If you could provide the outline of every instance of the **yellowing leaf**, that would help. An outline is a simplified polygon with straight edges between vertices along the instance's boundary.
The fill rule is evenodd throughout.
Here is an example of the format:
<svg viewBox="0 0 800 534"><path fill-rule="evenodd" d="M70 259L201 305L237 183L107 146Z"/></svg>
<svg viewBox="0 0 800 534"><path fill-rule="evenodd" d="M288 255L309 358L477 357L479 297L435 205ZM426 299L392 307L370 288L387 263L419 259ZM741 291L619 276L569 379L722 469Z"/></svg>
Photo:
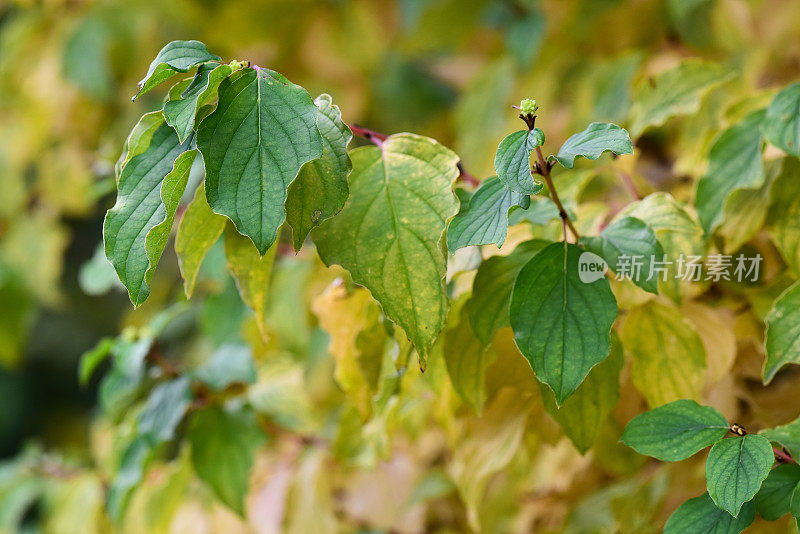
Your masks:
<svg viewBox="0 0 800 534"><path fill-rule="evenodd" d="M225 217L214 213L206 201L204 184L202 184L197 188L193 201L189 203L180 221L175 240L175 250L178 257L180 271L184 280L184 288L187 298L191 298L199 270L203 260L211 248L221 235L225 227Z"/></svg>

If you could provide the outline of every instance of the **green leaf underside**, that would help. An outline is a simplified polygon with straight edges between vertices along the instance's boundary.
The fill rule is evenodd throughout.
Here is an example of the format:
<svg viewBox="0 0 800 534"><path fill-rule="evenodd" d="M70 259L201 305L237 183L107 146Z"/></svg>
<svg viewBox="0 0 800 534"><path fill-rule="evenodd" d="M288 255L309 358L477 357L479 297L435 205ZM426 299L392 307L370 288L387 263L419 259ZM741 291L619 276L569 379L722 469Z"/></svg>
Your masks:
<svg viewBox="0 0 800 534"><path fill-rule="evenodd" d="M768 384L782 367L788 364L800 364L800 283L795 283L782 294L775 302L765 320L767 326L766 335L766 358L763 370L763 384Z"/></svg>
<svg viewBox="0 0 800 534"><path fill-rule="evenodd" d="M181 91L183 85L179 84L170 92L169 99L164 105L163 111L166 122L176 130L181 141L187 139L194 129L197 112L202 106L215 98L219 84L232 73L231 67L227 65L204 64L199 67L195 76L187 88Z"/></svg>
<svg viewBox="0 0 800 534"><path fill-rule="evenodd" d="M521 130L508 135L503 139L498 147L495 157L494 164L495 171L500 180L507 189L522 194L537 194L543 187L542 182L535 180L531 172L530 163L530 156L534 149L544 143L544 134L540 129L536 128L532 130Z"/></svg>
<svg viewBox="0 0 800 534"><path fill-rule="evenodd" d="M289 184L294 180L303 164L321 156L323 149L322 140L316 126L317 108L306 91L277 73L261 68L257 70L245 68L224 79L218 88L219 98L216 110L202 121L198 127L197 144L204 158L206 170L206 194L209 204L215 212L226 216L232 220L239 232L249 237L262 256L276 239L278 229L285 219L284 205Z"/></svg>
<svg viewBox="0 0 800 534"><path fill-rule="evenodd" d="M184 281L184 289L187 299L192 296L197 276L204 258L220 237L225 227L226 218L213 212L206 201L204 185L200 184L195 193L194 199L190 202L181 218L175 238L175 248L182 277Z"/></svg>
<svg viewBox="0 0 800 534"><path fill-rule="evenodd" d="M654 232L646 223L634 217L623 217L608 225L598 236L586 236L581 238L581 242L585 245L586 249L602 257L608 264L612 271L618 272L623 262L619 259L623 256L628 256L627 261L630 262L632 257L639 256L641 261L641 274L632 281L644 290L654 294L658 294L658 276L649 277L653 257L660 262L664 253L662 248Z"/></svg>
<svg viewBox="0 0 800 534"><path fill-rule="evenodd" d="M194 467L198 475L213 491L219 499L240 515L244 515L244 497L247 493L250 471L254 462L256 452L267 439L258 425L254 414L250 411L229 412L220 408L214 407L197 412L192 419L188 433L188 438L191 445L191 456Z"/></svg>
<svg viewBox="0 0 800 534"><path fill-rule="evenodd" d="M785 464L775 467L764 481L760 489L754 498L755 507L757 512L768 521L775 521L790 511L790 504L794 490L800 482L800 466L796 464Z"/></svg>
<svg viewBox="0 0 800 534"><path fill-rule="evenodd" d="M532 240L521 243L509 254L505 256L494 256L483 262L478 269L472 287L472 294L465 304L470 323L476 335L484 345L488 345L496 332L502 328L510 325L509 314L509 306L514 282L523 266L529 262L532 257L550 243L543 240Z"/></svg>
<svg viewBox="0 0 800 534"><path fill-rule="evenodd" d="M179 72L186 72L192 68L206 62L213 61L219 61L220 57L209 52L204 44L195 40L188 41L173 41L164 46L151 63L145 77L138 83L139 91L136 96L144 94L168 79L173 75Z"/></svg>
<svg viewBox="0 0 800 534"><path fill-rule="evenodd" d="M322 156L305 164L289 187L286 203L287 220L293 231L293 242L295 250L299 250L311 230L325 220L333 216L342 209L347 199L349 190L347 178L352 168L352 164L347 151L347 147L353 136L349 128L342 120L339 108L332 103L332 98L325 93L316 98L314 102L318 109L317 116L317 127L322 139L323 149Z"/></svg>
<svg viewBox="0 0 800 534"><path fill-rule="evenodd" d="M209 357L207 361L192 373L193 377L205 383L215 391L223 391L230 385L235 383L254 384L256 379L256 372L250 347L244 344L228 342L222 345Z"/></svg>
<svg viewBox="0 0 800 534"><path fill-rule="evenodd" d="M760 431L759 434L769 439L778 443L785 448L796 458L800 457L800 417L790 423L772 428Z"/></svg>
<svg viewBox="0 0 800 534"><path fill-rule="evenodd" d="M120 464L108 490L107 505L110 516L116 520L122 519L132 492L139 484L143 478L145 469L153 458L153 449L142 437L138 437L125 448L120 459Z"/></svg>
<svg viewBox="0 0 800 534"><path fill-rule="evenodd" d="M664 534L739 534L755 520L755 509L752 502L748 502L743 505L740 513L735 517L716 506L707 492L702 495L691 499L681 505L668 519L664 528Z"/></svg>
<svg viewBox="0 0 800 534"><path fill-rule="evenodd" d="M566 243L553 243L534 256L519 273L512 292L510 307L510 321L517 345L532 367L538 379L546 384L553 390L557 402L560 406L578 387L592 367L606 358L610 349L610 329L618 314L618 308L607 278L603 277L590 283L581 282L578 273L578 261L582 251L578 246Z"/></svg>
<svg viewBox="0 0 800 534"><path fill-rule="evenodd" d="M654 407L684 398L698 398L704 381L703 374L706 364L706 353L701 339L688 320L681 316L677 309L657 301L650 301L633 309L626 316L622 331L622 340L625 347L632 355L631 377L634 384L647 400L650 406Z"/></svg>
<svg viewBox="0 0 800 534"><path fill-rule="evenodd" d="M128 160L119 174L117 202L107 213L104 226L105 253L128 291L134 307L139 305L149 296L149 286L153 271L166 243L180 199L185 189L189 173L197 150L187 150L187 144L180 143L174 130L163 122L152 135L147 149Z"/></svg>
<svg viewBox="0 0 800 534"><path fill-rule="evenodd" d="M633 154L632 142L627 131L612 123L595 123L590 124L584 131L575 134L568 138L559 150L558 155L549 157L567 168L573 168L575 158L581 156L591 160L597 160L606 150L618 155L627 154Z"/></svg>
<svg viewBox="0 0 800 534"><path fill-rule="evenodd" d="M170 440L174 437L174 432L190 405L192 398L189 378L181 377L174 380L162 383L154 387L150 393L144 408L138 418L138 431L140 435L149 445L154 447Z"/></svg>
<svg viewBox="0 0 800 534"><path fill-rule="evenodd" d="M643 80L635 96L631 111L631 131L634 137L637 137L650 127L663 125L670 117L695 113L699 109L702 96L712 87L730 78L734 73L717 64L695 59L689 59L680 63L675 67L658 74L650 80Z"/></svg>
<svg viewBox="0 0 800 534"><path fill-rule="evenodd" d="M622 347L617 336L612 333L610 354L606 359L592 368L574 394L563 403L561 407L557 407L551 391L544 385L540 383L540 387L545 409L560 425L567 436L581 453L585 454L593 444L613 407L620 398L619 378L624 362Z"/></svg>
<svg viewBox="0 0 800 534"><path fill-rule="evenodd" d="M691 400L682 399L661 406L636 416L628 424L620 440L641 454L653 457L663 461L678 461L688 458L704 448L712 445L724 437L728 431L729 425L724 417L712 407L702 406Z"/></svg>
<svg viewBox="0 0 800 534"><path fill-rule="evenodd" d="M700 221L705 233L709 234L723 221L726 202L733 192L740 189L757 188L763 183L765 175L761 154L762 136L759 126L763 122L764 112L760 111L750 115L742 122L729 128L722 133L711 148L709 156L709 166L707 172L698 181L695 203Z"/></svg>
<svg viewBox="0 0 800 534"><path fill-rule="evenodd" d="M767 109L765 119L762 125L762 130L767 141L789 154L800 157L800 82L796 82L784 88L775 96Z"/></svg>
<svg viewBox="0 0 800 534"><path fill-rule="evenodd" d="M397 134L389 137L381 147L362 147L351 152L353 167L350 179L350 196L342 211L313 231L312 235L320 256L327 265L339 264L350 272L355 282L368 288L390 319L402 327L423 358L446 322L448 299L444 283L446 260L442 242L446 222L457 213L458 202L451 188L458 175L458 156L432 139L410 134Z"/></svg>
<svg viewBox="0 0 800 534"><path fill-rule="evenodd" d="M769 439L759 435L749 434L744 436L736 436L720 440L711 448L706 464L706 475L708 492L715 504L735 517L739 515L742 504L752 499L769 473L774 463L774 456Z"/></svg>
<svg viewBox="0 0 800 534"><path fill-rule="evenodd" d="M504 243L507 233L509 212L516 207L527 209L530 205L530 197L525 194L516 193L505 188L500 180L496 177L490 177L482 182L470 199L463 203L459 212L451 221L447 230L447 240L448 250L453 254L457 249L472 245L483 245L492 243L500 247Z"/></svg>

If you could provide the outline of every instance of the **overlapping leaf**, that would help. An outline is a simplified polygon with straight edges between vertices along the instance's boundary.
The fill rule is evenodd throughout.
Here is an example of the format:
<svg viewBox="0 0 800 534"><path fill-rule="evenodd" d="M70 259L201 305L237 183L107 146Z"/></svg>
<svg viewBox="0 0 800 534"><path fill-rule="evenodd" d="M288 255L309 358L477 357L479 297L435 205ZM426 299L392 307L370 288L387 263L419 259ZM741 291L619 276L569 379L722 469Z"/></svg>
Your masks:
<svg viewBox="0 0 800 534"><path fill-rule="evenodd" d="M287 195L287 189L305 163L321 156L323 151L322 139L316 125L317 109L308 93L279 74L263 68L255 69L246 68L236 72L221 82L218 89L219 99L216 110L199 124L197 135L197 145L203 155L206 171L206 196L213 210L230 218L240 233L249 236L262 256L276 239L278 229L285 219L284 203Z"/></svg>
<svg viewBox="0 0 800 534"><path fill-rule="evenodd" d="M627 154L633 154L632 142L627 131L612 123L595 123L590 124L584 131L575 134L568 138L559 150L557 156L550 156L550 159L557 161L566 168L573 168L575 158L581 156L591 160L597 160L606 150L618 155Z"/></svg>
<svg viewBox="0 0 800 534"><path fill-rule="evenodd" d="M789 154L800 157L800 81L787 86L776 95L768 107L762 128L765 138L772 144L780 148Z"/></svg>
<svg viewBox="0 0 800 534"><path fill-rule="evenodd" d="M795 489L800 482L800 467L796 464L785 464L775 467L764 481L754 499L756 511L768 521L773 521L790 512L790 505Z"/></svg>
<svg viewBox="0 0 800 534"><path fill-rule="evenodd" d="M178 257L179 266L184 282L184 288L187 298L191 297L197 276L204 258L222 234L226 224L226 218L214 213L206 202L204 185L200 184L195 193L194 199L188 205L179 223L175 241L175 250Z"/></svg>
<svg viewBox="0 0 800 534"><path fill-rule="evenodd" d="M708 492L716 505L737 518L743 504L751 500L757 492L768 475L774 463L774 456L769 440L759 435L750 434L743 436L736 436L721 440L712 447L706 463L706 475Z"/></svg>
<svg viewBox="0 0 800 534"><path fill-rule="evenodd" d="M776 300L766 319L767 328L766 335L766 359L763 370L763 379L765 384L769 383L778 371L789 363L800 364L800 283L795 283Z"/></svg>
<svg viewBox="0 0 800 534"><path fill-rule="evenodd" d="M140 96L165 81L178 72L185 72L198 65L211 61L219 61L220 57L209 52L204 44L195 40L188 41L172 41L162 48L156 57L151 63L145 76L138 84L139 90L136 96Z"/></svg>
<svg viewBox="0 0 800 534"><path fill-rule="evenodd" d="M163 111L166 122L175 129L182 143L194 130L198 110L204 105L216 97L218 87L222 80L232 73L232 68L228 65L204 64L199 67L195 76L185 89L182 83L178 85L170 91L169 100L164 104Z"/></svg>
<svg viewBox="0 0 800 534"><path fill-rule="evenodd" d="M707 492L701 496L690 499L684 503L670 516L665 525L664 534L707 534L711 532L715 534L738 534L751 525L755 518L755 510L752 502L745 503L737 517L734 517L726 511L717 507Z"/></svg>
<svg viewBox="0 0 800 534"><path fill-rule="evenodd" d="M495 171L499 179L508 190L523 194L535 194L542 190L543 183L535 179L531 173L530 162L530 157L534 149L542 145L545 140L544 133L538 127L531 130L521 130L508 135L501 142L497 149L494 162Z"/></svg>

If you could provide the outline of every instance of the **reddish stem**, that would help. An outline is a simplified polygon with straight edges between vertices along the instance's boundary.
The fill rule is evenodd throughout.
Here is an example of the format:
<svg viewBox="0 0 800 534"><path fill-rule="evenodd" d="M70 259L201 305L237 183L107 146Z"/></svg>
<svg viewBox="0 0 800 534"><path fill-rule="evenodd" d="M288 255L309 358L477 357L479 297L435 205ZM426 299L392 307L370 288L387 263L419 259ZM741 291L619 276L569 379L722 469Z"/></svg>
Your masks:
<svg viewBox="0 0 800 534"><path fill-rule="evenodd" d="M780 463L796 463L796 461L791 454L787 452L776 447L773 447L773 451L776 458Z"/></svg>

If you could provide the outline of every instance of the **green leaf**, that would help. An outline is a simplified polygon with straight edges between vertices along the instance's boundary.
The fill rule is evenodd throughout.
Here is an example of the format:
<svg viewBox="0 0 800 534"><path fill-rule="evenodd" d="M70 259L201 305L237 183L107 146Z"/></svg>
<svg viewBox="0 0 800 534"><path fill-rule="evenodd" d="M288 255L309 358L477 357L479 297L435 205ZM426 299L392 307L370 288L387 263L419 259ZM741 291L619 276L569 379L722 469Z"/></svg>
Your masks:
<svg viewBox="0 0 800 534"><path fill-rule="evenodd" d="M698 398L704 382L703 374L706 367L706 353L701 338L686 318L681 315L679 310L656 301L649 301L643 305L632 309L625 319L622 331L623 344L633 357L631 373L633 383L652 408L683 398Z"/></svg>
<svg viewBox="0 0 800 534"><path fill-rule="evenodd" d="M79 383L83 388L87 385L92 375L96 369L111 353L117 342L115 338L106 337L100 340L95 347L87 351L81 356L80 360L78 376L79 376Z"/></svg>
<svg viewBox="0 0 800 534"><path fill-rule="evenodd" d="M497 331L506 326L510 326L509 307L514 282L523 266L529 262L531 258L550 243L543 240L532 240L518 244L512 252L505 256L493 256L482 263L478 269L472 287L472 295L464 305L469 315L470 323L476 335L484 345L488 345Z"/></svg>
<svg viewBox="0 0 800 534"><path fill-rule="evenodd" d="M287 221L293 230L293 241L295 249L299 250L310 231L323 221L333 216L342 209L347 199L349 190L347 178L352 168L352 163L347 152L347 146L353 137L349 127L342 121L340 109L332 103L332 98L325 93L316 98L314 102L318 109L317 116L317 125L322 139L323 149L322 156L305 164L289 187L286 203Z"/></svg>
<svg viewBox="0 0 800 534"><path fill-rule="evenodd" d="M586 249L602 257L608 264L612 271L618 274L625 273L641 288L651 293L658 294L658 276L649 277L653 259L661 260L664 252L652 228L642 221L634 217L623 217L616 220L609 225L597 236L583 236L580 241L585 245ZM632 265L633 258L641 261L641 270L638 274L625 267Z"/></svg>
<svg viewBox="0 0 800 534"><path fill-rule="evenodd" d="M774 456L769 439L759 435L749 434L744 436L736 436L720 440L710 450L706 464L706 476L708 492L715 504L735 517L739 515L742 504L752 499L768 475L774 463Z"/></svg>
<svg viewBox="0 0 800 534"><path fill-rule="evenodd" d="M457 321L445 331L443 349L445 362L448 374L455 390L475 411L480 412L486 400L486 369L496 358L496 353L492 347L485 347L476 336L469 322L466 306L462 306L460 310L453 309L451 313L458 313Z"/></svg>
<svg viewBox="0 0 800 534"><path fill-rule="evenodd" d="M585 454L594 443L610 412L619 399L620 395L619 377L624 363L622 348L617 335L612 334L610 355L591 370L572 396L559 407L555 403L552 392L541 383L540 388L545 409L559 424L581 454Z"/></svg>
<svg viewBox="0 0 800 534"><path fill-rule="evenodd" d="M190 298L193 292L198 273L205 257L222 234L226 223L226 217L213 213L206 199L204 184L201 183L197 189L194 198L188 205L179 223L175 239L175 248L182 277L184 281L184 290L187 298Z"/></svg>
<svg viewBox="0 0 800 534"><path fill-rule="evenodd" d="M185 72L198 65L211 61L219 61L220 57L210 53L204 44L195 40L188 41L172 41L162 48L150 65L147 73L143 79L138 83L139 91L134 98L146 93L178 72Z"/></svg>
<svg viewBox="0 0 800 534"><path fill-rule="evenodd" d="M800 173L800 162L795 158L784 158L780 175L776 178L772 190L771 204L768 209L768 226L771 237L782 256L796 277L800 277L800 227L797 223L800 218L800 182L797 178Z"/></svg>
<svg viewBox="0 0 800 534"><path fill-rule="evenodd" d="M387 317L401 326L423 359L446 321L448 302L444 281L446 269L443 236L447 220L457 213L458 203L451 187L458 175L456 155L432 139L410 134L391 135L380 147L364 147L352 151L353 169L350 179L350 197L340 213L314 230L312 236L322 259L328 265L339 264L350 272L355 282L368 288L381 305Z"/></svg>
<svg viewBox="0 0 800 534"><path fill-rule="evenodd" d="M245 68L224 79L218 88L219 98L216 110L202 121L198 127L197 144L204 158L206 171L206 196L213 210L231 219L239 232L251 239L262 256L276 239L277 232L285 218L284 204L289 186L305 163L320 157L323 152L322 139L316 125L317 109L306 90L292 83L281 75L270 70Z"/></svg>
<svg viewBox="0 0 800 534"><path fill-rule="evenodd" d="M116 521L120 521L124 515L133 490L141 483L146 469L153 459L154 451L144 438L138 436L123 451L117 471L108 489L107 504L109 515Z"/></svg>
<svg viewBox="0 0 800 534"><path fill-rule="evenodd" d="M735 190L757 188L763 183L765 175L761 153L762 145L762 135L759 128L764 116L763 110L750 115L741 122L723 131L712 147L709 156L709 167L704 176L698 181L695 203L701 224L706 234L710 234L723 220L727 200Z"/></svg>
<svg viewBox="0 0 800 534"><path fill-rule="evenodd" d="M121 169L118 181L118 194L116 203L107 213L104 224L105 253L129 293L130 298L135 307L143 303L149 294L152 276L165 245L197 151L188 149L188 143L181 144L172 128L163 122L153 133L147 148L129 159Z"/></svg>
<svg viewBox="0 0 800 534"><path fill-rule="evenodd" d="M143 410L140 414L138 420L138 432L140 436L149 446L154 447L159 444L169 441L173 439L175 430L188 409L192 399L189 379L185 377L181 377L159 384L152 389Z"/></svg>
<svg viewBox="0 0 800 534"><path fill-rule="evenodd" d="M573 168L575 158L581 156L591 160L597 160L605 151L610 151L616 155L633 154L632 142L627 131L612 123L600 123L596 122L590 124L585 130L569 137L559 150L558 155L549 157L567 168Z"/></svg>
<svg viewBox="0 0 800 534"><path fill-rule="evenodd" d="M208 385L215 391L223 391L230 385L235 383L252 384L256 381L256 372L250 347L241 343L230 342L222 345L199 367L192 373L193 377Z"/></svg>
<svg viewBox="0 0 800 534"><path fill-rule="evenodd" d="M224 246L228 267L236 282L237 288L243 301L253 310L259 330L263 339L268 339L267 326L265 320L269 282L277 249L271 248L266 255L261 256L248 238L240 234L232 225L228 224L225 231Z"/></svg>
<svg viewBox="0 0 800 534"><path fill-rule="evenodd" d="M508 228L508 215L514 208L519 207L526 210L530 205L530 199L528 195L516 193L506 189L497 177L492 177L483 181L470 199L462 203L460 211L451 221L447 230L447 238L448 250L453 253L460 248L472 245L481 245L493 243L500 247L504 243Z"/></svg>
<svg viewBox="0 0 800 534"><path fill-rule="evenodd" d="M775 521L790 511L790 504L794 490L800 481L800 467L796 464L785 464L776 466L764 481L760 489L754 498L755 509L763 518L769 521Z"/></svg>
<svg viewBox="0 0 800 534"><path fill-rule="evenodd" d="M653 229L665 253L667 262L673 262L667 266L665 280L662 274L658 274L658 287L659 293L668 297L679 304L692 282L680 280L680 259L683 254L685 262L693 256L702 256L706 249L702 228L676 200L669 193L659 192L649 195L645 199L630 204L621 212L620 217L628 215L640 219Z"/></svg>
<svg viewBox="0 0 800 534"><path fill-rule="evenodd" d="M788 154L800 157L800 82L795 82L782 89L773 99L766 112L765 120L762 124L762 130L767 141L781 149Z"/></svg>
<svg viewBox="0 0 800 534"><path fill-rule="evenodd" d="M196 117L198 110L217 96L217 90L221 82L233 72L229 65L204 64L200 66L190 84L184 89L183 84L178 84L170 92L168 101L164 104L163 111L166 123L175 128L181 142L188 138L194 130Z"/></svg>
<svg viewBox="0 0 800 534"><path fill-rule="evenodd" d="M494 162L495 172L505 187L511 191L523 194L535 194L542 190L543 186L542 182L535 180L531 172L530 157L534 149L542 145L545 140L544 133L537 127L532 130L521 130L508 135L501 142L497 149Z"/></svg>
<svg viewBox="0 0 800 534"><path fill-rule="evenodd" d="M759 434L769 439L778 443L789 451L795 458L800 458L800 417L790 423L772 428L761 430Z"/></svg>
<svg viewBox="0 0 800 534"><path fill-rule="evenodd" d="M733 517L732 515L716 506L707 492L701 496L690 499L682 504L668 519L664 528L664 534L738 534L748 527L755 519L755 510L752 502L745 503L737 517Z"/></svg>
<svg viewBox="0 0 800 534"><path fill-rule="evenodd" d="M192 463L198 475L213 491L220 500L240 515L244 516L244 498L248 490L250 472L254 462L256 451L266 442L266 437L260 428L252 411L244 410L229 412L217 407L197 411L192 418L188 432L188 439L191 446Z"/></svg>
<svg viewBox="0 0 800 534"><path fill-rule="evenodd" d="M641 454L654 457L660 460L669 462L682 460L715 443L724 437L728 431L729 426L725 418L714 408L700 405L691 400L682 399L658 407L650 411L638 415L629 422L620 440Z"/></svg>
<svg viewBox="0 0 800 534"><path fill-rule="evenodd" d="M763 370L763 384L768 384L782 367L788 364L800 364L800 283L796 283L789 288L776 300L766 318L766 358Z"/></svg>
<svg viewBox="0 0 800 534"><path fill-rule="evenodd" d="M674 67L658 74L650 79L642 81L636 92L631 110L631 132L634 137L638 137L649 127L663 125L671 116L690 115L698 111L702 96L712 87L730 78L734 73L717 64L695 59L689 59L683 61Z"/></svg>
<svg viewBox="0 0 800 534"><path fill-rule="evenodd" d="M517 345L532 367L538 379L548 385L554 391L557 404L561 405L578 387L592 367L607 358L610 348L610 329L617 317L618 308L607 278L603 277L586 284L579 278L578 264L582 249L576 245L565 243L552 243L532 258L519 273L511 295L510 320Z"/></svg>

